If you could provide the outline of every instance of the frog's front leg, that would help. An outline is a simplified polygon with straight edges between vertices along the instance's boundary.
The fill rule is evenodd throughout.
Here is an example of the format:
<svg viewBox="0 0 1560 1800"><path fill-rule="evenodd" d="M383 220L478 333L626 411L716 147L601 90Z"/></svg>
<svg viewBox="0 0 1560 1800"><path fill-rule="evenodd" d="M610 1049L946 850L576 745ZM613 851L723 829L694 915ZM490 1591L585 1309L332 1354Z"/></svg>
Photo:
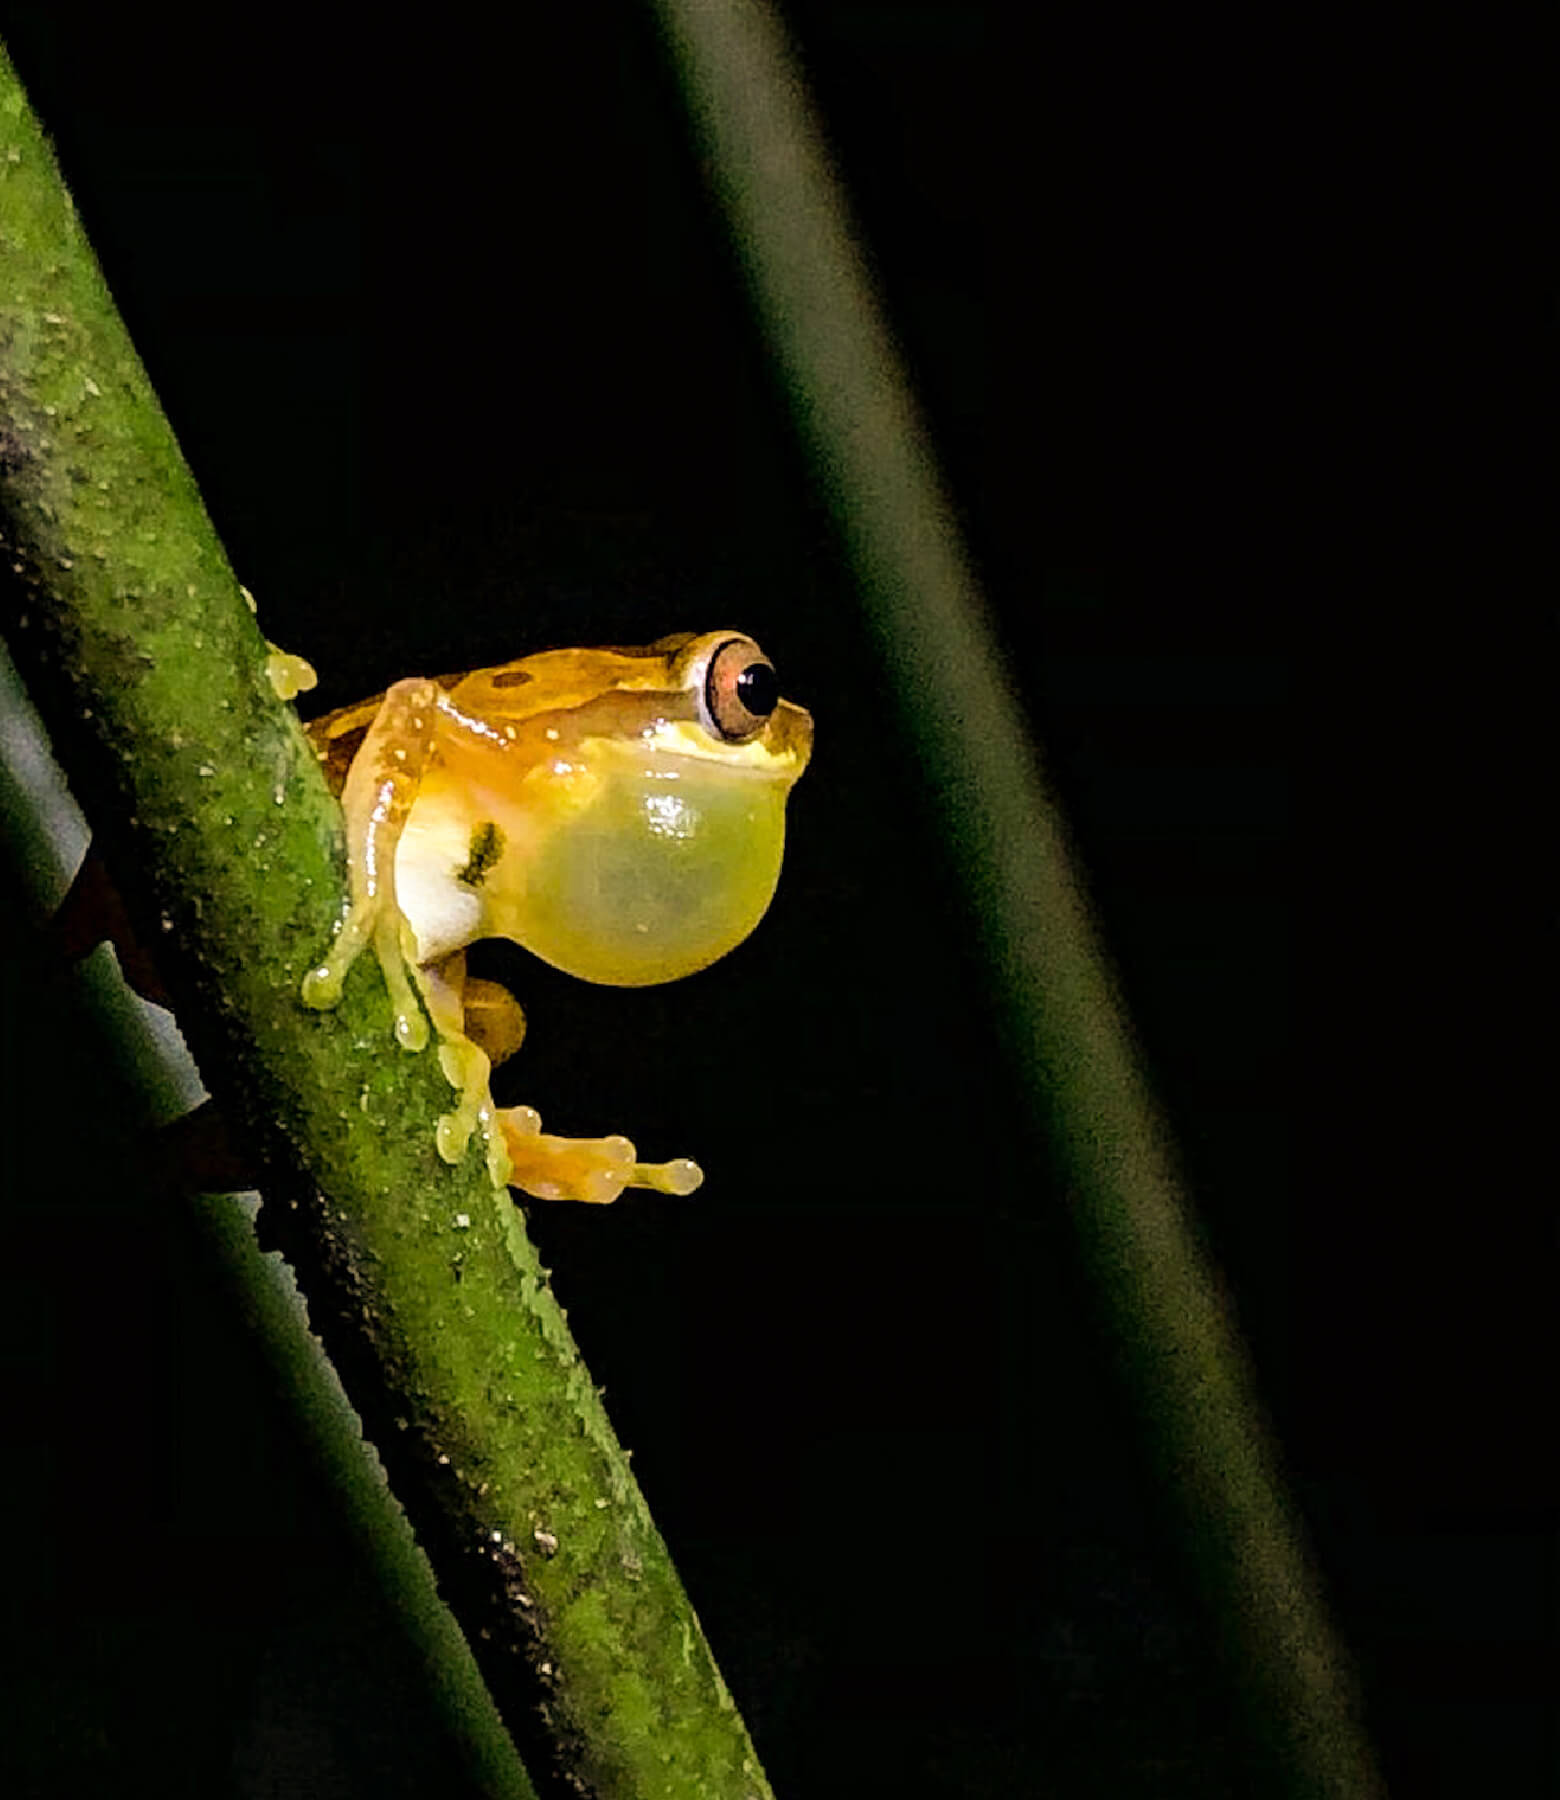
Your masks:
<svg viewBox="0 0 1560 1800"><path fill-rule="evenodd" d="M372 942L393 1003L396 1036L406 1049L421 1050L427 1043L427 1024L414 993L411 975L416 953L395 893L395 851L418 791L434 741L442 694L435 681L414 678L400 681L388 690L349 771L341 795L348 839L349 909L324 961L305 976L301 992L306 1005L323 1010L338 1004L346 974L364 948Z"/></svg>
<svg viewBox="0 0 1560 1800"><path fill-rule="evenodd" d="M704 1177L698 1165L685 1157L656 1165L640 1162L633 1144L626 1137L615 1135L597 1139L576 1139L543 1134L539 1115L534 1108L519 1106L497 1110L495 1117L502 1134L509 1162L509 1183L538 1199L608 1203L616 1200L626 1187L637 1187L680 1196L690 1194L700 1186Z"/></svg>

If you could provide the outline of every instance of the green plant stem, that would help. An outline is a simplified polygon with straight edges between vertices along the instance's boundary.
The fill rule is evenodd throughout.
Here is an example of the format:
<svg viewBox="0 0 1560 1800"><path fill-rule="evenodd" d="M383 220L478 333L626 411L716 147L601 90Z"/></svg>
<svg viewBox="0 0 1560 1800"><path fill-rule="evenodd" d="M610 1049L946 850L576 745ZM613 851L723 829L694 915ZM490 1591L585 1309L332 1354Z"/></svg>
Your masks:
<svg viewBox="0 0 1560 1800"><path fill-rule="evenodd" d="M512 1203L490 1186L478 1151L451 1170L434 1153L434 1123L451 1101L435 1057L397 1051L382 982L365 957L335 1015L310 1014L298 1001L298 984L341 916L341 818L293 715L271 692L264 644L102 280L48 148L7 61L0 54L0 520L6 632L137 927L154 947L205 1080L262 1165L269 1234L293 1263L319 1331L541 1792L618 1796L766 1796L770 1789Z"/></svg>
<svg viewBox="0 0 1560 1800"><path fill-rule="evenodd" d="M497 1800L535 1800L535 1794L454 1620L438 1595L432 1572L371 1454L365 1453L361 1426L308 1324L306 1312L286 1265L260 1251L246 1205L238 1196L168 1195L202 1280L218 1285L227 1307L259 1348L278 1392L287 1395L317 1467L349 1519L425 1673L429 1714L445 1725L453 1755L452 1785ZM89 835L7 654L0 644L0 908L42 926L60 904ZM170 1023L136 999L105 952L86 957L78 969L77 994L92 1037L79 1045L81 1063L94 1069L93 1096L115 1086L132 1096L148 1129L176 1120L206 1098L199 1076Z"/></svg>
<svg viewBox="0 0 1560 1800"><path fill-rule="evenodd" d="M1145 1083L1061 823L1008 683L914 404L881 317L802 85L771 10L754 0L656 0L755 301L805 441L828 492L951 849L982 927L986 960L1038 1125L1052 1148L1134 1392L1181 1510L1228 1648L1256 1709L1258 1729L1295 1794L1363 1797L1379 1790L1346 1656L1334 1638L1282 1487L1241 1341L1188 1217L1166 1129Z"/></svg>

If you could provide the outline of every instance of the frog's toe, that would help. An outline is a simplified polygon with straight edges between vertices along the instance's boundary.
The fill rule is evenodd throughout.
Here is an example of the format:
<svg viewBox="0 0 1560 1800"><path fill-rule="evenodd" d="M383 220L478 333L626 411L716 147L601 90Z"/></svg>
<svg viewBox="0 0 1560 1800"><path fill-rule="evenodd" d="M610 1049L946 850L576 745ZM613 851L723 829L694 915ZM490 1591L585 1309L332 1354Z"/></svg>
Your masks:
<svg viewBox="0 0 1560 1800"><path fill-rule="evenodd" d="M542 1133L540 1117L532 1107L503 1108L497 1115L511 1163L510 1183L535 1198L605 1204L616 1200L628 1186L678 1195L690 1194L702 1182L702 1172L687 1158L656 1165L640 1162L631 1140L616 1134L596 1139L573 1139Z"/></svg>
<svg viewBox="0 0 1560 1800"><path fill-rule="evenodd" d="M462 1160L476 1122L475 1118L467 1115L463 1108L454 1112L441 1115L436 1124L436 1147L442 1160L456 1166Z"/></svg>
<svg viewBox="0 0 1560 1800"><path fill-rule="evenodd" d="M339 1004L342 995L343 981L342 973L327 962L307 971L301 985L301 997L305 1005L314 1010L330 1010Z"/></svg>
<svg viewBox="0 0 1560 1800"><path fill-rule="evenodd" d="M394 1016L394 1034L404 1049L422 1051L428 1040L428 1024L413 988L414 945L400 911L371 899L354 903L322 961L306 973L301 984L301 999L313 1010L328 1010L340 1003L347 974L365 948L372 943L388 989Z"/></svg>
<svg viewBox="0 0 1560 1800"><path fill-rule="evenodd" d="M346 975L373 934L374 912L371 906L355 904L342 921L322 961L306 973L301 984L301 996L305 1004L316 1010L328 1010L340 1003Z"/></svg>
<svg viewBox="0 0 1560 1800"><path fill-rule="evenodd" d="M636 1163L628 1185L649 1189L676 1196L686 1196L697 1190L703 1183L703 1172L697 1163L687 1158L678 1158L659 1164Z"/></svg>
<svg viewBox="0 0 1560 1800"><path fill-rule="evenodd" d="M415 966L409 929L399 911L387 908L381 911L375 923L374 935L375 949L392 1003L395 1037L404 1049L419 1053L428 1043L428 1024L414 991L410 972Z"/></svg>

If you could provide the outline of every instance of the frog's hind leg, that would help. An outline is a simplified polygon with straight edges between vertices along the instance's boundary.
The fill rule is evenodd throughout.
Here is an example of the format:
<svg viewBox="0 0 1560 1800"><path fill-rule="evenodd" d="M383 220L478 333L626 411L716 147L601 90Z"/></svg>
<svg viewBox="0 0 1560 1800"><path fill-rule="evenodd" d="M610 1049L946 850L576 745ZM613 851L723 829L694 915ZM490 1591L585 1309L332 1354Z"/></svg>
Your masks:
<svg viewBox="0 0 1560 1800"><path fill-rule="evenodd" d="M497 1067L517 1052L525 1038L526 1024L523 1010L510 992L499 983L477 977L466 977L462 994L464 1035L484 1051L492 1067Z"/></svg>
<svg viewBox="0 0 1560 1800"><path fill-rule="evenodd" d="M629 1186L678 1195L692 1193L702 1182L702 1172L687 1158L659 1164L642 1163L628 1138L573 1139L543 1134L539 1114L528 1106L494 1109L489 1088L489 1070L517 1051L525 1035L525 1019L519 1004L501 984L465 975L463 952L420 972L424 998L438 1034L441 1067L461 1096L454 1111L439 1120L438 1147L447 1161L459 1161L474 1130L482 1130L494 1181L516 1186L535 1198L609 1203Z"/></svg>
<svg viewBox="0 0 1560 1800"><path fill-rule="evenodd" d="M686 1157L659 1164L640 1163L634 1145L620 1134L597 1139L575 1139L543 1134L539 1114L531 1107L519 1106L499 1110L495 1115L510 1162L509 1183L536 1198L602 1203L615 1201L627 1186L681 1196L694 1192L703 1181L702 1170Z"/></svg>

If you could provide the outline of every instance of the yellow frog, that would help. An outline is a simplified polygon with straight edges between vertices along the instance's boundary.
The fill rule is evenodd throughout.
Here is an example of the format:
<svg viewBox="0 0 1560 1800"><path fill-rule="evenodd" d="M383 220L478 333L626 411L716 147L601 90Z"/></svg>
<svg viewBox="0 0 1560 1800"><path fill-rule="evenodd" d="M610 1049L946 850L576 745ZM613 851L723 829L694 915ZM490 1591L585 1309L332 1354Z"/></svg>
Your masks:
<svg viewBox="0 0 1560 1800"><path fill-rule="evenodd" d="M745 939L768 908L782 863L785 803L811 752L811 715L780 697L774 669L750 637L728 631L667 637L646 648L558 649L458 677L402 680L379 697L312 722L306 729L344 805L351 903L327 956L303 981L304 1002L321 1010L338 1003L347 969L371 943L390 989L398 1041L415 1051L428 1041L418 990L439 1037L441 1065L461 1098L439 1124L439 1153L454 1163L480 1128L494 1177L539 1198L610 1202L628 1185L686 1195L703 1179L693 1161L643 1164L627 1138L570 1139L545 1135L531 1107L494 1108L488 1070L520 1046L524 1014L504 988L465 975L465 947L483 937L506 936L563 971L592 982L631 987L668 981L704 968Z"/></svg>

